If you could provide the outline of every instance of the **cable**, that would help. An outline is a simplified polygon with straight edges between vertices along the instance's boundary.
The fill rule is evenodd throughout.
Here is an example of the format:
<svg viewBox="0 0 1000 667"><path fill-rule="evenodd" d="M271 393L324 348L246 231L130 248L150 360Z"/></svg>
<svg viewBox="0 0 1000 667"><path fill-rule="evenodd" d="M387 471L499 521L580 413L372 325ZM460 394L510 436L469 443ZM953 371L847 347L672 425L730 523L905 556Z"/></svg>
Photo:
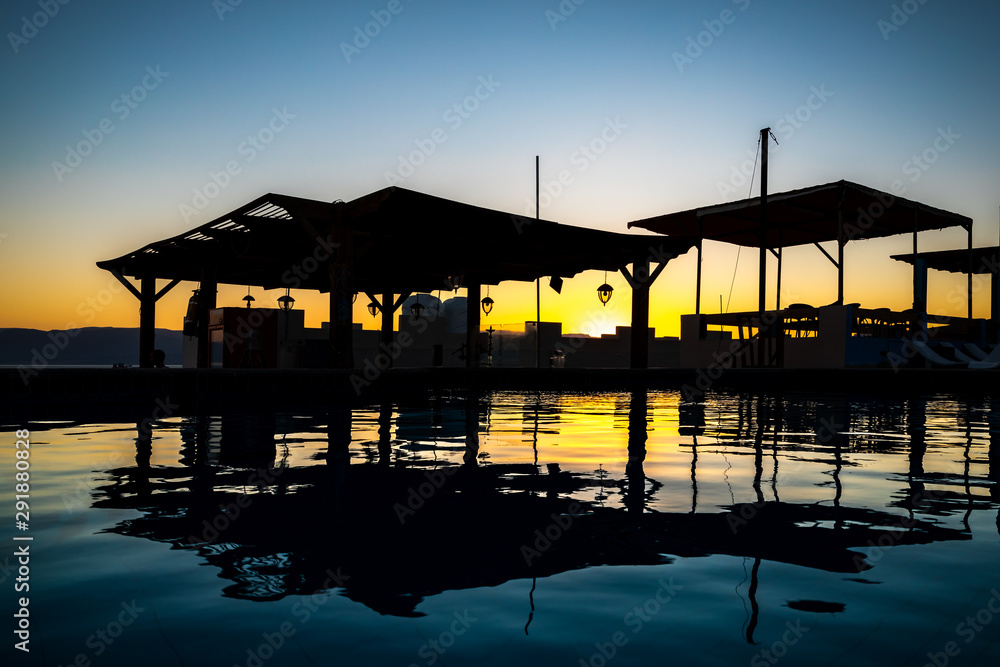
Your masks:
<svg viewBox="0 0 1000 667"><path fill-rule="evenodd" d="M742 245L737 245L738 250L728 298L726 304L725 313L728 313L738 268ZM748 197L749 198L751 194L756 171L756 167L760 154L761 143L758 137L758 143L757 150L755 154L755 160L752 172L749 186Z"/></svg>

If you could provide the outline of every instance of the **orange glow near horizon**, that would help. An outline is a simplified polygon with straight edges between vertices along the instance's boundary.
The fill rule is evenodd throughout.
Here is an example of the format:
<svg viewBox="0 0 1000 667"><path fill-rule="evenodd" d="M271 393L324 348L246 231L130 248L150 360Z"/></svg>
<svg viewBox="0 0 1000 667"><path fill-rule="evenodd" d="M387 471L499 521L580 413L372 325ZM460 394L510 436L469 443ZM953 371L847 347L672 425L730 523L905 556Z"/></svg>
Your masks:
<svg viewBox="0 0 1000 667"><path fill-rule="evenodd" d="M6 258L2 271L6 288L0 298L0 327L48 330L82 327L138 327L138 302L112 275L96 267L91 258L103 256L99 242L73 240L73 253L30 242ZM850 243L845 248L845 301L873 308L907 309L912 305L912 266L888 258L893 254L912 252L912 237L904 236ZM630 326L632 293L623 275L609 271L607 280L614 288L614 296L605 307L597 300L596 287L606 280L602 271L587 271L564 281L562 294L555 294L544 277L541 286L541 320L562 323L562 333L596 335L614 333L616 326ZM701 313L752 311L757 310L758 250L707 241L704 248ZM804 303L819 307L837 300L837 270L815 247L801 246L784 250L781 304ZM652 286L649 324L659 336L679 336L681 314L695 313L695 250L671 261ZM496 305L489 316L480 315L482 327L518 328L535 319L535 283L506 282L488 289ZM966 317L966 276L930 271L928 279L928 309L932 314ZM184 282L162 297L156 307L156 327L179 331L194 283ZM328 295L294 289L295 308L306 313L306 326L317 329L329 316ZM919 245L921 252L965 246L962 230L921 233ZM990 317L990 289L988 276L974 276L974 317ZM354 321L367 329L379 329L381 319L367 312L368 297L361 294L354 307ZM219 306L242 306L246 286L222 285L217 300ZM275 307L284 290L252 289L256 307ZM767 308L774 308L777 262L769 256ZM835 244L827 244L827 251L835 255ZM447 299L456 294L445 292L439 298ZM167 281L159 280L157 288L162 289Z"/></svg>
<svg viewBox="0 0 1000 667"><path fill-rule="evenodd" d="M138 301L109 274L90 264L86 269L67 264L66 273L77 276L70 284L56 273L38 273L27 260L13 259L5 268L11 274L36 276L28 284L6 291L0 326L34 328L44 330L91 326L138 327ZM598 335L615 332L615 326L630 326L632 292L622 274L609 272L606 278L615 291L608 305L601 305L595 290L606 279L602 271L588 271L564 281L561 295L554 292L543 278L541 286L541 320L561 322L563 333ZM909 308L912 300L912 267L889 259L887 255L911 251L909 236L848 244L845 256L845 301L869 307ZM701 312L708 313L757 310L758 250L705 242ZM800 302L819 307L837 300L837 270L815 247L803 246L784 250L781 305ZM671 262L652 286L650 324L659 336L679 336L681 314L695 312L695 250ZM507 282L488 288L495 305L489 317L481 314L482 327L517 329L535 318L535 283ZM960 317L966 316L966 276L931 271L929 278L928 306L931 313ZM156 327L179 330L194 283L181 283L157 302ZM317 328L329 318L328 294L293 289L295 308L306 312L306 327ZM974 316L989 317L989 281L987 275L974 278ZM362 293L354 306L354 321L367 329L380 329L381 316L372 317L367 310L368 298ZM246 286L220 285L217 301L219 306L243 306ZM255 307L275 307L284 290L251 289ZM778 263L769 257L767 306L773 308ZM465 295L465 291L433 293L443 299ZM922 250L955 243L921 243ZM161 290L167 281L157 281Z"/></svg>

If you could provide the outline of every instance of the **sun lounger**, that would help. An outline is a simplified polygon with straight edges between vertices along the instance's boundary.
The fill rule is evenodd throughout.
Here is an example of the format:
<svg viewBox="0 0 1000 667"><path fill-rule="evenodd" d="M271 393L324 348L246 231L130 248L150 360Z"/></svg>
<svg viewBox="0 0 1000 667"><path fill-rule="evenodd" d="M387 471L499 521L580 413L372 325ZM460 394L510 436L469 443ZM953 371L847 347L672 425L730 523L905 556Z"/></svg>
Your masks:
<svg viewBox="0 0 1000 667"><path fill-rule="evenodd" d="M951 350L957 361L967 363L971 363L982 360L986 355L977 359L975 359L966 354L957 346L948 342L943 342L942 347Z"/></svg>
<svg viewBox="0 0 1000 667"><path fill-rule="evenodd" d="M1000 345L995 345L988 354L986 354L978 361L973 361L969 363L969 368L980 369L992 369L1000 366ZM967 344L967 347L974 347L979 350L978 346L974 346L974 344Z"/></svg>
<svg viewBox="0 0 1000 667"><path fill-rule="evenodd" d="M1000 367L1000 345L995 346L987 353L973 343L966 343L965 346L972 356L966 354L956 346L943 341L942 346L951 350L958 361L953 362L935 352L925 344L919 341L913 341L915 349L928 360L939 365L952 365L965 364L971 369L992 369ZM937 357L946 363L931 358L928 354Z"/></svg>
<svg viewBox="0 0 1000 667"><path fill-rule="evenodd" d="M945 358L922 341L915 339L908 342L926 361L939 366L961 366L965 363Z"/></svg>
<svg viewBox="0 0 1000 667"><path fill-rule="evenodd" d="M988 355L977 345L973 343L965 343L966 350L974 357L978 360L982 361L986 359Z"/></svg>

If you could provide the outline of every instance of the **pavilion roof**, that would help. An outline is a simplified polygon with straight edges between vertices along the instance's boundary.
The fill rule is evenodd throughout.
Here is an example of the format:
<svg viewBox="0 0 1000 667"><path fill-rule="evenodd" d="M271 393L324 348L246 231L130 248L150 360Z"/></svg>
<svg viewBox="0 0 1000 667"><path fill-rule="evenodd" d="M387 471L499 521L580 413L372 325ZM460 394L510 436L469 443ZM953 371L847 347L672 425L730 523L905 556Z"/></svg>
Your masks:
<svg viewBox="0 0 1000 667"><path fill-rule="evenodd" d="M638 227L669 236L692 237L721 241L743 246L776 248L838 240L840 224L844 226L843 241L867 239L959 226L968 229L973 222L970 218L866 187L849 181L841 181L780 193L769 194L767 198L767 231L761 235L761 197L702 207L630 222L628 228Z"/></svg>
<svg viewBox="0 0 1000 667"><path fill-rule="evenodd" d="M510 214L391 186L348 202L325 202L270 193L183 234L152 243L120 257L97 263L100 268L137 278L145 276L174 280L200 281L205 269L213 270L217 283L258 286L268 289L288 287L329 291L330 281L327 270L317 270L327 251L334 251L334 239L343 239L344 229L350 232L355 291L388 292L429 292L447 287L457 275L489 285L506 280L528 281L548 275L567 278L587 269L616 270L634 261L664 262L690 250L695 240L601 231Z"/></svg>
<svg viewBox="0 0 1000 667"><path fill-rule="evenodd" d="M1000 247L994 246L968 249L959 249L909 254L891 255L892 259L914 264L917 257L926 260L928 268L955 273L966 274L991 274L1000 271Z"/></svg>

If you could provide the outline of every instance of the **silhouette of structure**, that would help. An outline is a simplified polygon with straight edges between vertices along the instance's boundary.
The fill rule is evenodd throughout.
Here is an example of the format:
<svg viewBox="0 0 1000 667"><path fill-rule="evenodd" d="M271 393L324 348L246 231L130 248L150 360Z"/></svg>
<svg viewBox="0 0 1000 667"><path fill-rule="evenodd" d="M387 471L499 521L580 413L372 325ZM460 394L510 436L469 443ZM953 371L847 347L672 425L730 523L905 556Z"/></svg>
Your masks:
<svg viewBox="0 0 1000 667"><path fill-rule="evenodd" d="M928 269L967 275L968 318L972 318L973 275L989 275L991 287L991 320L1000 320L1000 246L971 248L971 237L968 249L959 249L909 254L891 255L892 259L908 263L914 266L916 288L921 293L917 296L926 303L927 275Z"/></svg>
<svg viewBox="0 0 1000 667"><path fill-rule="evenodd" d="M393 316L409 294L465 287L470 305L480 303L481 287L508 280L529 281L545 276L565 279L587 269L623 272L632 287L632 332L648 331L649 288L667 262L694 246L690 239L671 239L607 232L517 216L391 186L352 201L329 203L270 193L189 232L151 244L115 259L98 262L98 266L111 272L140 302L140 362L144 366L155 344L153 326L156 301L181 281L198 282L199 289L189 308L190 330L199 338L198 367L209 367L209 312L215 308L218 284L315 290L330 294L330 365L335 368L354 368L353 301L357 293L365 293L382 313L382 343L392 345ZM648 360L648 336L632 335L631 366L644 369ZM479 308L467 309L467 349L475 351L479 327ZM465 365L477 366L478 354L468 354ZM157 291L156 279L170 281ZM138 289L127 278L139 280Z"/></svg>
<svg viewBox="0 0 1000 667"><path fill-rule="evenodd" d="M844 246L850 241L912 234L914 255L918 253L918 232L962 226L967 232L971 249L972 219L844 180L817 186L710 206L629 222L629 228L638 227L676 238L695 238L698 253L695 315L682 317L681 355L695 367L712 364L722 342L737 349L725 365L842 368L849 365L876 365L892 354L900 355L902 339L927 330L928 324L952 324L955 337L968 338L974 331L977 342L981 328L972 319L972 283L968 281L968 320L928 315L926 304L926 271L914 266L913 309L896 314L884 309L865 310L858 304L844 304ZM701 261L703 241L707 239L760 249L759 308L757 312L701 314ZM797 303L781 308L782 248L812 244L838 269L838 300L825 309ZM766 280L764 270L768 251L778 260L775 310L765 309ZM826 242L837 243L836 258L819 244ZM708 335L707 326L723 327L726 334ZM741 339L738 345L731 338L736 332Z"/></svg>
<svg viewBox="0 0 1000 667"><path fill-rule="evenodd" d="M860 409L854 397L819 403L759 395L733 397L719 426L706 427L703 411L688 410L680 417L692 440L691 511L658 511L655 504L684 489L666 487L642 472L651 403L645 390L632 392L617 411L626 413L627 432L621 439L629 458L623 476L562 471L558 464L492 463L480 449L480 434L489 432L492 396L406 405L385 403L377 408L378 441L352 442L352 410L343 407L305 419L269 415L189 418L181 424L181 467L149 467L150 426L138 429L136 465L109 470L110 482L96 489L94 507L139 510L143 515L117 524L108 531L162 542L194 552L228 581L222 595L260 601L330 589L329 572L342 573L341 594L383 614L417 617L422 599L449 590L497 585L515 579L535 579L591 566L668 564L677 557L700 557L721 554L754 559L749 594L754 616L746 637L751 640L760 610L756 597L761 562L783 562L856 577L876 566L861 549L972 539L969 513L996 509L997 442L991 438L986 476L971 472L972 422L984 407L971 398L958 418L967 425L966 467L962 474L924 469L927 398ZM885 508L856 507L845 501L841 472L858 452L863 456L872 430L894 431L905 427L911 440L878 440L873 451L892 451L904 466L886 479L895 486ZM736 490L749 501L697 508L697 445L704 433L754 471L747 487ZM779 497L779 461L793 462L804 456L830 468L832 480L815 482L830 495L819 501L792 503ZM289 466L282 432L327 434L324 465ZM559 431L560 409L547 405L525 406L520 416L524 435ZM809 434L805 443L788 442L788 432ZM462 457L437 458L448 450L462 452ZM825 609L820 600L794 603ZM992 498L976 491L989 486ZM948 516L965 517L948 526Z"/></svg>

